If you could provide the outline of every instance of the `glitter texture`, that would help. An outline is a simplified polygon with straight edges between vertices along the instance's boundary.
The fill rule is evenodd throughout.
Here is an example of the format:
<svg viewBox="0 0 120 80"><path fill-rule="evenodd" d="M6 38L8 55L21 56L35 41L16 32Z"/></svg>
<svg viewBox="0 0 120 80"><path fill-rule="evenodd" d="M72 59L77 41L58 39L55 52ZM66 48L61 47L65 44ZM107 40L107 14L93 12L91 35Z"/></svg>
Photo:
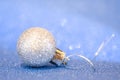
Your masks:
<svg viewBox="0 0 120 80"><path fill-rule="evenodd" d="M42 28L36 27L32 28L31 28L27 30L24 32L23 33L20 37L17 44L17 51L24 64L31 66L43 66L50 62L50 61L53 57L55 54L56 47L54 38L51 33L46 30Z"/></svg>

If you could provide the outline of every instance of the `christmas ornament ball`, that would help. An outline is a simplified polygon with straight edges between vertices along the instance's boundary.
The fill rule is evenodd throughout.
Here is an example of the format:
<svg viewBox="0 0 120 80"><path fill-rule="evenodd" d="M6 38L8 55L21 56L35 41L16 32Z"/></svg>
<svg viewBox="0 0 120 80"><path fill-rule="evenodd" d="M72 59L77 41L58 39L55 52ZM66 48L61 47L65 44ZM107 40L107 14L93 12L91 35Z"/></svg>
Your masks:
<svg viewBox="0 0 120 80"><path fill-rule="evenodd" d="M30 66L43 66L50 62L55 54L56 46L55 41L53 36L50 32L45 29L37 27L32 27L34 28L30 28L23 32L19 38L18 42L17 43L17 52L19 55L23 63L24 64Z"/></svg>

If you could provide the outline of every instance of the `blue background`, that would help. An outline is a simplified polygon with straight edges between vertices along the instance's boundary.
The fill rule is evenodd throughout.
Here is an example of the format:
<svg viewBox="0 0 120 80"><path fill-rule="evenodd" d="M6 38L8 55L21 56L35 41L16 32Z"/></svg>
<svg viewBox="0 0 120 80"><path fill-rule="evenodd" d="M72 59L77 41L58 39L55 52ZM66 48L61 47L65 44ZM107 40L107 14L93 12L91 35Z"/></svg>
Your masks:
<svg viewBox="0 0 120 80"><path fill-rule="evenodd" d="M120 58L119 60L120 54L120 31L119 33L120 27L120 11L119 7L120 1L118 0L73 0L40 0L0 0L0 76L1 80L5 80L14 79L18 80L21 79L32 79L31 75L33 75L33 78L38 79L42 78L43 76L43 79L51 79L58 78L53 75L59 76L63 76L57 80L66 79L72 74L73 74L74 78L69 78L67 79L78 80L79 76L83 78L80 79L86 79L86 77L93 80L95 79L99 79L99 69L95 76L91 75L89 75L90 71L84 73L82 76L76 74L78 74L82 70L78 71L74 70L73 71L69 70L68 71L63 68L46 67L41 69L32 69L21 67L19 58L16 52L16 47L17 41L21 33L25 30L31 27L36 27L36 26L45 28L51 32L54 36L57 44L57 47L66 52L66 55L75 54L81 54L91 59L94 57L94 54L100 45L102 41L103 41L111 36L111 34L115 34L115 37L106 45L97 58L97 61L103 61L100 66L105 65L115 65L112 63L117 63L117 69L116 66L110 68L110 70L105 66L106 67L102 69L107 69L109 70L104 72L108 72L110 71L111 75L110 75L106 73L106 75L101 72L102 78L103 80L107 75L112 76L105 79L114 79L115 76L117 80L119 78L120 78L119 74L120 70ZM36 75L42 71L44 73L41 77L41 75L37 77ZM104 65L104 61L109 63L105 64ZM67 72L71 72L71 74L68 74L67 73ZM111 72L114 72L117 71L116 74ZM57 73L58 70L61 73ZM50 74L46 72L50 72L52 74ZM49 77L45 77L46 74ZM66 77L64 74L67 74ZM102 70L100 67L100 71ZM79 67L82 65L78 66ZM27 76L29 77L24 77Z"/></svg>

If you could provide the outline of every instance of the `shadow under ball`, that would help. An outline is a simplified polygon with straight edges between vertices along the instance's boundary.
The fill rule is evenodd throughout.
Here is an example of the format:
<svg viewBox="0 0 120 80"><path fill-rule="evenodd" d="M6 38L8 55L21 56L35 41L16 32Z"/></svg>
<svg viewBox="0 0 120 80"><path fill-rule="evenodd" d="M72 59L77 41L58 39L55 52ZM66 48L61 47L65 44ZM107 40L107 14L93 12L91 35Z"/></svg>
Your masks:
<svg viewBox="0 0 120 80"><path fill-rule="evenodd" d="M34 28L31 28L22 33L17 43L17 51L22 61L25 65L32 66L43 66L50 62L55 54L56 49L56 45L53 35L45 29L37 27L32 27Z"/></svg>

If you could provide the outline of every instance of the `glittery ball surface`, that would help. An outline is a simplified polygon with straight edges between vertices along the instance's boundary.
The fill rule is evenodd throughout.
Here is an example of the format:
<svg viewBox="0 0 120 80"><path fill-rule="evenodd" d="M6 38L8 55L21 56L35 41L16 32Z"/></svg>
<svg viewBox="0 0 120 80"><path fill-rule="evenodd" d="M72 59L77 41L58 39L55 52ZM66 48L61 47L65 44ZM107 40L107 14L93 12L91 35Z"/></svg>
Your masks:
<svg viewBox="0 0 120 80"><path fill-rule="evenodd" d="M24 64L28 65L29 66L43 66L50 62L53 57L55 54L56 47L54 38L50 32L49 32L45 29L37 27L33 27L35 28L31 28L22 33L22 34L19 39L17 45L17 51L20 57Z"/></svg>

